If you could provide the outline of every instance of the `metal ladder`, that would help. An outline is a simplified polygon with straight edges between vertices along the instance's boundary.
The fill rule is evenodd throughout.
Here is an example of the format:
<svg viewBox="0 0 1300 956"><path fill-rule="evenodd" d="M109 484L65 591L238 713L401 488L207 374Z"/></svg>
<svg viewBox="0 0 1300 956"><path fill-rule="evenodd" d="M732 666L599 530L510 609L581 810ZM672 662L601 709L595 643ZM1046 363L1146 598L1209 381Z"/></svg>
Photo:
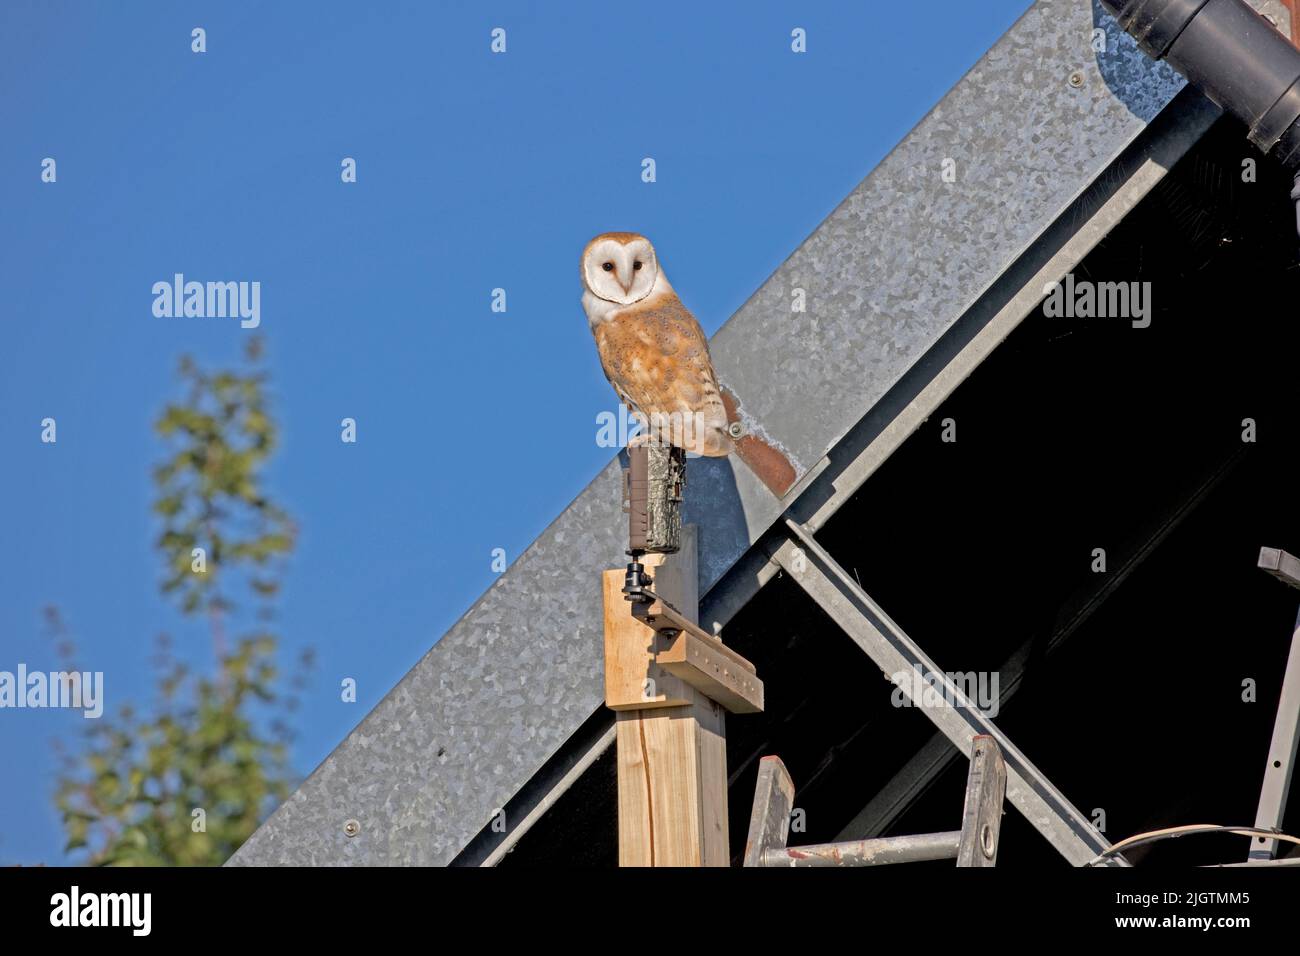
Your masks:
<svg viewBox="0 0 1300 956"><path fill-rule="evenodd" d="M862 866L953 859L958 867L992 867L996 864L1007 773L1000 749L991 736L983 735L974 738L960 831L955 831L792 847L787 845L794 799L794 784L785 766L778 756L765 756L761 760L743 864L748 867L813 867Z"/></svg>
<svg viewBox="0 0 1300 956"><path fill-rule="evenodd" d="M1264 775L1255 823L1256 829L1279 831L1284 814L1300 737L1300 613L1293 634ZM1300 588L1300 560L1285 551L1266 547L1261 549L1257 564L1259 568L1294 588ZM1257 837L1252 839L1248 863L1263 864L1274 862L1280 841Z"/></svg>

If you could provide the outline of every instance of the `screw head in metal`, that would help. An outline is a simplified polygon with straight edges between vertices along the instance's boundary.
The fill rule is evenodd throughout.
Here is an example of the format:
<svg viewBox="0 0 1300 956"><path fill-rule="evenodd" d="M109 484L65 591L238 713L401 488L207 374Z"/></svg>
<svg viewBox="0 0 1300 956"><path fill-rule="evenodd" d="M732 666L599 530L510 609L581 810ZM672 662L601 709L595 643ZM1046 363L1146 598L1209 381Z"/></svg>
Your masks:
<svg viewBox="0 0 1300 956"><path fill-rule="evenodd" d="M360 825L358 821L354 819L350 819L344 823L344 833L349 838L354 837L359 833Z"/></svg>
<svg viewBox="0 0 1300 956"><path fill-rule="evenodd" d="M731 438L738 439L744 436L746 430L742 422L737 421L729 424L727 431Z"/></svg>
<svg viewBox="0 0 1300 956"><path fill-rule="evenodd" d="M1074 71L1069 75L1068 82L1071 87L1078 88L1083 85L1084 79L1082 72L1078 71Z"/></svg>

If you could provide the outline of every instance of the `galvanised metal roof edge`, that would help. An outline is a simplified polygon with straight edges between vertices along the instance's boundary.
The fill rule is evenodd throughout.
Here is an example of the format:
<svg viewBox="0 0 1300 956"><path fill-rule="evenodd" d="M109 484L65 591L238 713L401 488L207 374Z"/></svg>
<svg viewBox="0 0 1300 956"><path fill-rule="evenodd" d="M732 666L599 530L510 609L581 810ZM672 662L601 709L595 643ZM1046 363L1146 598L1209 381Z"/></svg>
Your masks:
<svg viewBox="0 0 1300 956"><path fill-rule="evenodd" d="M1149 61L1095 0L1039 0L753 295L714 337L711 348L720 377L739 397L750 428L790 454L803 480L780 501L743 465L728 458L691 461L686 519L699 524L701 594L717 583L814 479L829 453L1136 138L1184 84L1170 69ZM622 561L621 467L615 458L233 856L230 865L444 864L452 860L603 702L599 572ZM805 289L807 312L789 311L794 288ZM1105 52L1094 52L1094 30L1105 32Z"/></svg>

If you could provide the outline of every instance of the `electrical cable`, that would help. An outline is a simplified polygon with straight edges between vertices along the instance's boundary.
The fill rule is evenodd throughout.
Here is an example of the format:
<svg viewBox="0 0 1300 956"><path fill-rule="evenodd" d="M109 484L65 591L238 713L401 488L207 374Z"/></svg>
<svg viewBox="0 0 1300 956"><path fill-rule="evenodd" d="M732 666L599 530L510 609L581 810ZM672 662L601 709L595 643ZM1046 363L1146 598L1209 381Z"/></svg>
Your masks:
<svg viewBox="0 0 1300 956"><path fill-rule="evenodd" d="M1109 857L1125 849L1159 840L1176 838L1191 834L1217 832L1227 832L1240 835L1284 841L1300 845L1300 839L1277 831L1246 827L1211 824L1194 824L1160 829L1137 834L1124 839L1112 845L1084 866L1093 866L1104 861Z"/></svg>

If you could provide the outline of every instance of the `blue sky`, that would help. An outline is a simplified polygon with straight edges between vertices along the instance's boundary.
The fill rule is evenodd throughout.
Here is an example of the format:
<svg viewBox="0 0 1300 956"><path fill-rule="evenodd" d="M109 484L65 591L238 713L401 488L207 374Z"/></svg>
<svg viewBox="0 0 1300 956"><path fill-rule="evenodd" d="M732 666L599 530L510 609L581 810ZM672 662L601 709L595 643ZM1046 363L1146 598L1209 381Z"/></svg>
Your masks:
<svg viewBox="0 0 1300 956"><path fill-rule="evenodd" d="M596 441L596 415L614 408L579 302L578 254L591 235L614 229L647 233L677 291L711 335L1024 11L1028 0L708 3L72 3L7 0L0 7L0 613L0 670L53 668L58 662L41 622L44 605L60 608L88 669L104 671L108 706L151 700L154 637L166 630L192 661L211 661L208 634L160 598L150 473L164 451L150 426L164 403L180 396L175 363L186 352L208 367L235 364L250 333L232 319L155 318L151 285L181 271L188 279L261 282L261 327L283 443L268 472L268 488L301 526L277 625L286 655L310 645L318 663L298 718L294 767L305 776L491 583L494 547L513 560L611 457ZM61 863L63 838L52 804L52 737L74 735L82 720L64 711L0 709L0 863ZM57 419L57 444L39 441L44 417ZM356 158L357 183L340 182L342 158ZM506 29L507 53L489 51L492 28ZM357 420L357 443L340 442L342 418ZM340 701L342 678L357 680L357 703ZM807 54L790 51L793 28L807 30ZM57 160L57 183L40 182L43 158ZM192 28L206 29L207 53L191 52ZM491 312L491 289L506 289L507 312ZM657 182L641 182L642 158L655 158ZM519 483L519 462L544 464Z"/></svg>

